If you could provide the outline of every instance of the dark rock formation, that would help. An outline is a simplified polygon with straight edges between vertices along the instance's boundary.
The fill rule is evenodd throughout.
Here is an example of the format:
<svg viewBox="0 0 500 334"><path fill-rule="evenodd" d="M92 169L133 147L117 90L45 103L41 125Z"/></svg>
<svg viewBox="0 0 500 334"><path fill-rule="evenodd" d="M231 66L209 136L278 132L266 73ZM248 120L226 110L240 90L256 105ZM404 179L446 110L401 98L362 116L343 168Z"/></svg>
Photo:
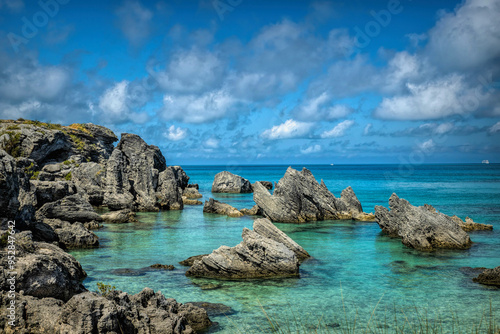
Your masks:
<svg viewBox="0 0 500 334"><path fill-rule="evenodd" d="M271 190L272 190L273 186L273 183L269 181L259 181L259 183L263 185L266 189Z"/></svg>
<svg viewBox="0 0 500 334"><path fill-rule="evenodd" d="M103 204L106 185L106 169L104 165L93 162L83 163L72 169L72 180L79 190L78 193L87 193L89 202L93 205L98 206Z"/></svg>
<svg viewBox="0 0 500 334"><path fill-rule="evenodd" d="M205 201L203 212L217 214L226 215L230 217L240 217L244 215L240 212L240 211L233 207L228 204L220 202L211 198L207 201Z"/></svg>
<svg viewBox="0 0 500 334"><path fill-rule="evenodd" d="M5 218L14 218L16 215L20 204L18 199L19 193L19 175L17 168L16 160L6 152L0 148L0 217Z"/></svg>
<svg viewBox="0 0 500 334"><path fill-rule="evenodd" d="M157 193L157 197L159 201L159 204L162 209L173 210L182 210L184 202L182 196L183 188L180 187L187 181L182 179L186 177L184 171L179 167L171 167L167 168L159 174Z"/></svg>
<svg viewBox="0 0 500 334"><path fill-rule="evenodd" d="M17 240L16 249L17 261L15 271L17 272L15 285L18 292L23 291L25 295L28 295L40 298L50 297L67 301L74 295L86 291L81 282L87 276L79 263L71 256L58 247L51 244L37 242L33 242L31 232L23 232L16 235ZM7 280L10 278L7 262L7 249L3 248L0 252L0 286L1 290L8 291L10 285Z"/></svg>
<svg viewBox="0 0 500 334"><path fill-rule="evenodd" d="M43 223L51 227L53 231L57 234L59 243L66 249L79 248L94 248L99 246L99 238L92 232L87 229L83 224L79 222L71 223L58 219L44 219Z"/></svg>
<svg viewBox="0 0 500 334"><path fill-rule="evenodd" d="M497 267L492 269L485 269L478 277L474 278L473 277L473 281L479 283L487 285L499 286L500 288L500 266Z"/></svg>
<svg viewBox="0 0 500 334"><path fill-rule="evenodd" d="M205 256L210 255L208 254L202 254L204 255L200 255L192 256L185 260L179 262L179 264L184 265L182 266L187 266L189 267L193 265L195 261L199 260Z"/></svg>
<svg viewBox="0 0 500 334"><path fill-rule="evenodd" d="M19 294L15 296L17 302L16 315L17 325L16 330L29 333L68 333L81 334L94 333L98 334L115 333L190 334L205 330L212 324L205 309L197 307L191 304L181 304L172 299L165 298L161 293L146 288L135 296L119 291L113 291L104 296L91 292L86 292L76 295L66 303L52 298L45 298L41 299ZM0 308L4 313L10 301L4 292L0 296ZM0 323L0 329L8 331L8 323Z"/></svg>
<svg viewBox="0 0 500 334"><path fill-rule="evenodd" d="M186 276L229 279L254 278L281 277L299 276L299 261L295 252L299 253L303 258L309 254L280 231L267 219L262 219L254 222L254 231L244 228L242 235L243 241L235 247L222 246L210 254L194 261L192 267L186 272ZM287 245L291 246L293 250L287 247Z"/></svg>
<svg viewBox="0 0 500 334"><path fill-rule="evenodd" d="M384 233L394 237L400 237L404 245L419 250L424 250L428 251L440 248L459 249L465 249L470 247L472 243L467 233L463 231L459 225L450 217L441 213L434 212L427 207L416 207L411 205L408 201L399 198L396 194L392 194L389 200L389 204L390 212L387 208L380 206L375 207L376 212L375 214L376 220Z"/></svg>
<svg viewBox="0 0 500 334"><path fill-rule="evenodd" d="M261 210L263 215L276 222L295 223L299 223L318 220L341 219L351 219L362 212L361 204L350 187L346 189L342 192L341 198L337 198L329 191L324 183L319 184L316 180L311 172L305 168L300 172L289 167L284 176L278 183L272 196L267 189L259 182L254 183L254 200Z"/></svg>
<svg viewBox="0 0 500 334"><path fill-rule="evenodd" d="M129 209L124 209L122 210L109 212L101 215L102 220L103 220L108 223L120 223L137 222L136 215L134 212Z"/></svg>
<svg viewBox="0 0 500 334"><path fill-rule="evenodd" d="M101 217L97 214L88 201L87 201L79 195L72 195L56 201L44 204L37 212L38 219L49 218L59 219L71 222L85 222L95 220L100 222Z"/></svg>
<svg viewBox="0 0 500 334"><path fill-rule="evenodd" d="M214 181L212 187L212 193L252 193L252 186L250 182L242 177L231 173L227 171L223 171L215 175Z"/></svg>
<svg viewBox="0 0 500 334"><path fill-rule="evenodd" d="M172 265L166 265L158 264L154 264L149 267L155 269L169 270L173 270L176 268Z"/></svg>

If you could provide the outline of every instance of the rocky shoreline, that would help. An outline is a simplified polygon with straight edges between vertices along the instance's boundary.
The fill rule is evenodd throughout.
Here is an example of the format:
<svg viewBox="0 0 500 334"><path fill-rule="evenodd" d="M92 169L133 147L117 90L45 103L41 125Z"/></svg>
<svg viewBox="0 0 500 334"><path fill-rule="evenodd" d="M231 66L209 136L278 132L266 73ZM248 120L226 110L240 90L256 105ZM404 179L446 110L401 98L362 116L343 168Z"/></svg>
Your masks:
<svg viewBox="0 0 500 334"><path fill-rule="evenodd" d="M99 239L93 231L104 224L137 222L135 211L183 210L185 205L200 205L202 196L197 184L189 184L189 177L180 166L167 166L165 157L157 146L149 145L137 135L124 133L119 139L110 129L89 123L64 126L34 121L0 121L0 238L3 242L0 246L0 308L3 313L8 306L10 290L7 241L9 233L8 221L15 221L16 254L16 300L23 306L16 309L19 330L27 332L64 332L85 333L94 330L99 333L116 332L193 333L207 328L211 323L205 311L191 304L182 305L147 288L133 297L117 290L105 295L90 292L81 284L87 274L78 262L64 250L99 247ZM377 205L375 215L363 212L363 207L351 187L344 189L339 197L335 197L322 180L318 182L310 171L289 168L278 183L266 181L252 183L243 177L224 171L215 176L211 191L215 193L253 193L255 207L240 210L211 198L204 203L203 212L237 218L247 215L264 217L254 221L252 230L244 228L241 243L233 247L222 246L211 253L193 257L180 263L189 267L186 276L225 279L299 277L301 262L311 256L272 223L304 223L315 221L344 219L377 222L386 235L401 238L403 245L422 251L432 251L440 248L467 249L473 244L467 232L475 230L491 230L493 226L476 223L468 217L463 221L457 216L448 216L438 212L431 206L416 207L393 193L389 201L389 209ZM475 281L484 284L498 285L498 267L480 275ZM110 212L99 216L94 207L107 207ZM0 326L7 334L13 329L4 321ZM157 265L163 270L172 266ZM143 314L151 320L145 322Z"/></svg>

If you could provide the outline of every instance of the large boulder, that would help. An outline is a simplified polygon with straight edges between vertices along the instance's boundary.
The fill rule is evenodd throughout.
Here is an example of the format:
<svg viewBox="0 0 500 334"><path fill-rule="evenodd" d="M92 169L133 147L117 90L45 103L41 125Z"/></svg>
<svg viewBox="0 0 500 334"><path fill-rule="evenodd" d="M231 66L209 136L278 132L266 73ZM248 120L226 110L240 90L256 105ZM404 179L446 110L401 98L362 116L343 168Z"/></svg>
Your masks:
<svg viewBox="0 0 500 334"><path fill-rule="evenodd" d="M83 198L80 195L77 194L68 196L54 202L46 203L37 211L37 218L41 219L48 218L59 219L71 222L86 222L95 220L100 222L101 218L95 211L88 201Z"/></svg>
<svg viewBox="0 0 500 334"><path fill-rule="evenodd" d="M361 204L350 187L344 190L341 198L337 198L329 191L324 182L318 183L311 172L305 168L300 172L290 167L289 166L283 178L278 182L272 195L269 193L268 189L258 182L254 183L254 200L261 210L263 215L273 221L288 223L301 223L309 221L343 219L352 219L354 215L359 214L362 210Z"/></svg>
<svg viewBox="0 0 500 334"><path fill-rule="evenodd" d="M43 223L51 227L58 237L59 244L63 247L67 249L82 248L94 248L99 246L99 238L95 234L85 227L82 223L78 222L72 223L58 219L44 219Z"/></svg>
<svg viewBox="0 0 500 334"><path fill-rule="evenodd" d="M86 277L86 273L75 258L58 247L54 245L40 242L33 242L31 232L23 232L16 236L16 258L17 262L15 268L16 273L15 280L16 292L22 291L27 295L41 298L50 297L66 301L76 294L86 291L81 282ZM0 249L0 289L6 291L10 290L9 274L13 270L9 270L8 262L7 248Z"/></svg>
<svg viewBox="0 0 500 334"><path fill-rule="evenodd" d="M126 159L123 153L119 149L115 149L112 153L107 163L105 184L106 186L103 204L114 210L118 210L133 207L134 197L131 192L132 188L129 179L126 167Z"/></svg>
<svg viewBox="0 0 500 334"><path fill-rule="evenodd" d="M57 201L62 199L67 196L73 195L77 193L77 190L75 186L72 182L64 181L43 181L31 180L30 185L31 191L33 191L36 198L36 206L40 207L47 203Z"/></svg>
<svg viewBox="0 0 500 334"><path fill-rule="evenodd" d="M189 304L181 304L172 299L165 298L160 292L156 293L148 287L138 294L132 295L119 291L113 291L105 296L92 292L85 292L74 296L65 303L53 298L45 298L41 299L16 293L15 298L17 307L15 311L16 319L16 330L25 333L64 333L81 334L94 333L98 334L113 333L185 334L189 334L205 330L212 324L205 309ZM0 295L0 310L5 314L10 301L5 292ZM6 321L0 321L0 330L4 330L9 333L11 329Z"/></svg>
<svg viewBox="0 0 500 334"><path fill-rule="evenodd" d="M416 207L410 204L407 200L401 199L394 192L389 200L389 206L390 210L381 206L375 206L375 218L384 233L394 237L401 237L403 245L420 250L430 251L441 248L452 249L466 249L470 247L472 243L468 234L462 230L458 223L448 216L438 212L434 212L427 207Z"/></svg>
<svg viewBox="0 0 500 334"><path fill-rule="evenodd" d="M159 204L162 209L171 210L182 210L184 203L182 196L182 188L179 186L184 182L178 178L183 176L183 170L182 172L176 167L168 167L163 171L159 174L158 181L158 185L156 195Z"/></svg>
<svg viewBox="0 0 500 334"><path fill-rule="evenodd" d="M230 217L240 217L244 215L240 212L240 211L228 204L220 202L212 198L211 198L207 201L205 201L203 212L208 213L224 215L226 215Z"/></svg>
<svg viewBox="0 0 500 334"><path fill-rule="evenodd" d="M89 202L93 205L99 206L103 204L106 187L106 167L102 164L91 162L79 164L79 166L72 169L72 180L80 192L85 192L88 196Z"/></svg>
<svg viewBox="0 0 500 334"><path fill-rule="evenodd" d="M210 254L194 261L193 265L186 273L187 276L212 278L231 279L282 277L299 276L299 260L296 254L303 258L308 256L307 252L280 231L268 220L257 220L254 224L254 231L244 228L242 235L243 241L234 247L222 246L214 251Z"/></svg>
<svg viewBox="0 0 500 334"><path fill-rule="evenodd" d="M249 193L253 192L251 183L246 179L240 176L231 173L227 171L223 171L215 175L212 187L212 193Z"/></svg>
<svg viewBox="0 0 500 334"><path fill-rule="evenodd" d="M473 277L473 281L479 283L487 285L499 286L500 288L500 266L497 267L492 269L485 269L478 277L474 278Z"/></svg>

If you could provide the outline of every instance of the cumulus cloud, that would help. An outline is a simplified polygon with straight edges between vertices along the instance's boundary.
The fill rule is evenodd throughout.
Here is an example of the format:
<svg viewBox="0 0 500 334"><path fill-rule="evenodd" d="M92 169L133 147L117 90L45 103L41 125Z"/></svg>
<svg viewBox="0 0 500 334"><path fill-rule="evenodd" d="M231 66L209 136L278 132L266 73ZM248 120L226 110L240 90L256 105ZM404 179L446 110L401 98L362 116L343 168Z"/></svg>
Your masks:
<svg viewBox="0 0 500 334"><path fill-rule="evenodd" d="M344 105L340 105L338 104L332 105L332 97L328 93L324 92L316 97L307 100L303 103L299 107L295 109L293 113L296 118L300 120L317 121L324 120L328 121L331 120L346 117L354 111L351 107Z"/></svg>
<svg viewBox="0 0 500 334"><path fill-rule="evenodd" d="M212 138L207 139L204 144L206 148L212 149L216 149L218 148L220 143L220 139L214 138L215 137L210 137Z"/></svg>
<svg viewBox="0 0 500 334"><path fill-rule="evenodd" d="M383 119L406 120L415 120L436 119L445 117L456 114L462 114L466 112L468 108L468 101L478 101L470 89L466 87L462 76L456 75L453 75L437 80L420 84L407 84L409 94L384 99L375 111L375 116Z"/></svg>
<svg viewBox="0 0 500 334"><path fill-rule="evenodd" d="M175 96L169 95L165 95L163 99L163 108L159 113L162 118L166 120L178 120L187 123L202 123L216 120L228 115L230 111L236 104L238 101L225 90L216 90L200 95L179 95Z"/></svg>
<svg viewBox="0 0 500 334"><path fill-rule="evenodd" d="M316 144L300 150L302 154L310 154L320 152L322 148L321 149L321 145Z"/></svg>
<svg viewBox="0 0 500 334"><path fill-rule="evenodd" d="M363 131L363 135L369 135L373 126L373 124L369 123L365 126L365 127Z"/></svg>
<svg viewBox="0 0 500 334"><path fill-rule="evenodd" d="M119 28L132 45L137 46L141 45L149 36L151 32L151 21L153 17L153 12L141 5L141 3L137 1L125 1L116 11L116 15L118 19L117 23Z"/></svg>
<svg viewBox="0 0 500 334"><path fill-rule="evenodd" d="M496 123L488 129L488 131L490 134L494 134L495 133L500 132L500 122L498 122Z"/></svg>
<svg viewBox="0 0 500 334"><path fill-rule="evenodd" d="M296 121L293 119L289 119L281 124L273 127L264 131L261 135L264 138L273 140L278 139L296 138L304 136L308 134L312 127L314 123Z"/></svg>
<svg viewBox="0 0 500 334"><path fill-rule="evenodd" d="M129 93L129 83L126 79L117 83L113 86L107 89L101 96L99 100L99 108L104 112L101 117L102 120L106 122L121 122L132 121L135 123L143 123L147 121L148 117L146 113L135 113L128 107L131 103L131 97Z"/></svg>
<svg viewBox="0 0 500 334"><path fill-rule="evenodd" d="M325 131L321 134L321 138L327 138L340 137L344 136L346 131L354 125L354 121L350 120L346 120L336 125L335 127L328 131Z"/></svg>
<svg viewBox="0 0 500 334"><path fill-rule="evenodd" d="M436 146L436 145L432 139L430 139L422 143L418 144L418 149L426 153L430 153L435 150Z"/></svg>
<svg viewBox="0 0 500 334"><path fill-rule="evenodd" d="M168 130L168 132L164 132L163 136L172 141L179 141L187 137L187 129L179 128L181 127L176 127L173 125L171 125Z"/></svg>

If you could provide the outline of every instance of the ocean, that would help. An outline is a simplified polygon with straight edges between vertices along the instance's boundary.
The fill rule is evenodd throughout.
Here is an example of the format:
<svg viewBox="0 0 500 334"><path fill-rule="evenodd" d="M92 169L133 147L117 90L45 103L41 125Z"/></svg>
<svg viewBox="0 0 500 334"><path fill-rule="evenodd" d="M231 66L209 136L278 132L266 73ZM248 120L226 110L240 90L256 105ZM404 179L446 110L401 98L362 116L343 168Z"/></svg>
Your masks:
<svg viewBox="0 0 500 334"><path fill-rule="evenodd" d="M265 315L294 332L294 327L313 332L319 325L325 332L354 326L362 330L366 327L389 331L406 322L405 329L415 328L425 320L439 324L446 334L458 325L468 328L482 321L489 322L490 306L496 319L500 321L500 288L484 286L471 281L477 274L463 267L482 267L493 268L500 265L500 164L446 164L442 165L329 165L291 166L296 169L309 168L319 182L321 178L336 197L348 186L352 187L366 212L373 212L376 205L387 206L392 192L416 205L430 204L445 214L471 218L476 222L494 225L494 230L470 232L473 245L469 250L443 250L432 252L419 252L402 245L400 240L384 236L375 222L358 222L349 220L312 222L303 224L275 224L308 251L312 257L300 266L300 278L228 281L189 278L185 276L186 268L177 263L191 256L209 253L222 245L234 246L240 242L243 227L252 228L253 217L231 218L202 212L202 206L186 206L183 211L168 211L156 213L138 213L139 222L118 225L106 224L104 228L95 232L100 238L100 248L70 251L89 275L83 284L90 290L97 290L96 282L114 285L117 289L134 294L148 287L182 303L198 301L225 304L235 310L232 315L211 317L218 325L210 331L216 333L269 333L272 326ZM279 181L289 166L183 166L192 183L198 183L204 200L212 197L238 208L250 208L254 205L252 194L211 194L211 187L215 174L226 169L252 181ZM155 263L175 265L174 271L142 270Z"/></svg>

